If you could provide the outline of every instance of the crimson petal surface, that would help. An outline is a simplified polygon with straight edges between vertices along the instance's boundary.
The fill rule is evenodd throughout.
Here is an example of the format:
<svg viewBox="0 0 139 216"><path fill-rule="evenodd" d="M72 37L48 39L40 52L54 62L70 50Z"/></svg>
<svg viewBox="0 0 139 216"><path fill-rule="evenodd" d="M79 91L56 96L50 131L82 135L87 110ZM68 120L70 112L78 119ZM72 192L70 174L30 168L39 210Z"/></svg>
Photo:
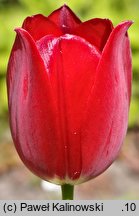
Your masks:
<svg viewBox="0 0 139 216"><path fill-rule="evenodd" d="M94 45L101 51L102 51L112 30L113 28L113 26L110 20L106 19L95 18L95 19L90 20L82 23L76 28L74 33L84 38L93 45Z"/></svg>
<svg viewBox="0 0 139 216"><path fill-rule="evenodd" d="M22 28L26 30L31 35L35 41L40 39L41 38L46 35L51 35L60 36L62 33L62 31L52 22L46 17L40 14L36 15L35 15L31 17L27 17L24 22L22 26Z"/></svg>
<svg viewBox="0 0 139 216"><path fill-rule="evenodd" d="M78 18L68 6L65 5L60 8L56 10L48 16L49 20L50 20L56 24L63 33L72 33L75 28L81 23L80 19Z"/></svg>
<svg viewBox="0 0 139 216"><path fill-rule="evenodd" d="M83 164L83 170L82 175L87 176L90 178L94 177L104 171L113 161L116 157L121 145L126 132L127 126L129 106L128 96L128 87L130 90L129 82L127 86L126 78L126 74L131 73L130 68L128 70L124 66L125 52L127 51L127 47L125 46L126 38L127 40L126 32L131 23L127 21L118 25L112 32L103 51L97 70L97 74L95 83L90 96L90 100L86 112L86 117L83 124L82 129L82 155L84 163Z"/></svg>
<svg viewBox="0 0 139 216"><path fill-rule="evenodd" d="M96 74L96 70L100 57L99 52L92 46L83 39L77 36L69 35L65 35L59 38L55 38L45 37L37 43L39 51L44 61L52 87L53 97L57 104L57 111L59 120L58 128L61 139L58 145L63 145L63 149L65 149L66 161L67 170L66 171L68 176L73 180L79 178L82 169L81 144L81 128L82 118L88 102L89 95L95 79Z"/></svg>
<svg viewBox="0 0 139 216"><path fill-rule="evenodd" d="M14 142L16 146L18 152L20 156L23 161L34 173L43 178L49 180L49 178L54 178L54 175L60 175L61 178L64 177L65 173L64 151L59 144L57 140L56 121L55 107L52 100L51 91L51 86L50 86L46 70L43 62L39 54L35 44L31 37L25 30L21 29L17 29L17 38L13 49L11 55L9 63L8 71L7 80L9 91L9 103L11 128ZM61 164L61 158L63 159Z"/></svg>

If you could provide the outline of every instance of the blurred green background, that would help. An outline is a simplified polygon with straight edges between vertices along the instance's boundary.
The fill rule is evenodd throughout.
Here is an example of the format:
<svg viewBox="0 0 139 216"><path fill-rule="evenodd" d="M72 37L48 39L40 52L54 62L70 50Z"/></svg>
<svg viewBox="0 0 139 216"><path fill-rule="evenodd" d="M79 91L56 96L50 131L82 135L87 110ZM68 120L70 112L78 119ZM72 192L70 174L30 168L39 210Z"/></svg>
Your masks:
<svg viewBox="0 0 139 216"><path fill-rule="evenodd" d="M15 35L14 28L21 26L24 19L28 16L39 13L42 13L47 16L51 12L65 3L79 16L82 21L96 17L107 18L111 19L115 25L124 20L133 20L134 23L130 29L129 34L131 43L133 60L132 59L133 69L133 75L132 98L129 119L129 130L133 131L139 127L139 0L88 0L61 0L57 1L51 0L0 0L0 138L2 141L0 141L0 152L3 145L2 150L6 148L4 144L2 139L3 135L9 126L8 125L8 118L7 99L5 78L7 65L10 52L14 41ZM12 153L10 153L14 150L9 150L10 148L8 145L7 152L0 157L0 174L3 169L4 164L9 164L6 166L11 166L11 163L13 164L17 162ZM7 155L12 156L12 161L7 162Z"/></svg>

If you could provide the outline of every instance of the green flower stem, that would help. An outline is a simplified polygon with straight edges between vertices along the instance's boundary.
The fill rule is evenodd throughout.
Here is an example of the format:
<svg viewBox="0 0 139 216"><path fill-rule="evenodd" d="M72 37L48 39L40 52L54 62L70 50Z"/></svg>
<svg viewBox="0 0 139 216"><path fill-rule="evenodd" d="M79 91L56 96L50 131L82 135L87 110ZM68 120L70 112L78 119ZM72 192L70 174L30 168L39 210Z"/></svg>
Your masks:
<svg viewBox="0 0 139 216"><path fill-rule="evenodd" d="M62 192L62 200L73 200L74 192L74 186L73 185L65 184L61 186Z"/></svg>

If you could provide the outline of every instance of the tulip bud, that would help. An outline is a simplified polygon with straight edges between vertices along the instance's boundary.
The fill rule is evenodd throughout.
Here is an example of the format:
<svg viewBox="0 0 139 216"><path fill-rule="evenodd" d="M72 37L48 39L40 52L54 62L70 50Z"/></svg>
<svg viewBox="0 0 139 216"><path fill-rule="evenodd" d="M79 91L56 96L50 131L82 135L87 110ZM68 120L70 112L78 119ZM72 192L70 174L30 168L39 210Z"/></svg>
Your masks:
<svg viewBox="0 0 139 216"><path fill-rule="evenodd" d="M17 34L8 65L7 81L10 122L12 136L17 150L22 160L29 169L38 176L45 180L61 185L68 184L72 185L84 182L95 177L108 168L115 159L118 153L126 133L128 121L128 116L131 92L131 51L127 31L132 22L128 21L123 22L114 28L110 20L96 18L83 22L65 5L46 17L39 14L25 19L22 28L15 29Z"/></svg>

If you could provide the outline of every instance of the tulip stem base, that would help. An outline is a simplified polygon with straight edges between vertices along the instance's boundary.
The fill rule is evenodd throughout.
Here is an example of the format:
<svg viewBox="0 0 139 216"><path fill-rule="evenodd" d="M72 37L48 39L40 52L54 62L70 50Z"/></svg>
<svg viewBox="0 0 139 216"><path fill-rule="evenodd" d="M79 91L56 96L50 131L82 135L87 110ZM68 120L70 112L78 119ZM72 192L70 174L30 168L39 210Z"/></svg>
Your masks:
<svg viewBox="0 0 139 216"><path fill-rule="evenodd" d="M65 184L61 186L62 192L62 200L73 200L74 190L74 186L73 185Z"/></svg>

